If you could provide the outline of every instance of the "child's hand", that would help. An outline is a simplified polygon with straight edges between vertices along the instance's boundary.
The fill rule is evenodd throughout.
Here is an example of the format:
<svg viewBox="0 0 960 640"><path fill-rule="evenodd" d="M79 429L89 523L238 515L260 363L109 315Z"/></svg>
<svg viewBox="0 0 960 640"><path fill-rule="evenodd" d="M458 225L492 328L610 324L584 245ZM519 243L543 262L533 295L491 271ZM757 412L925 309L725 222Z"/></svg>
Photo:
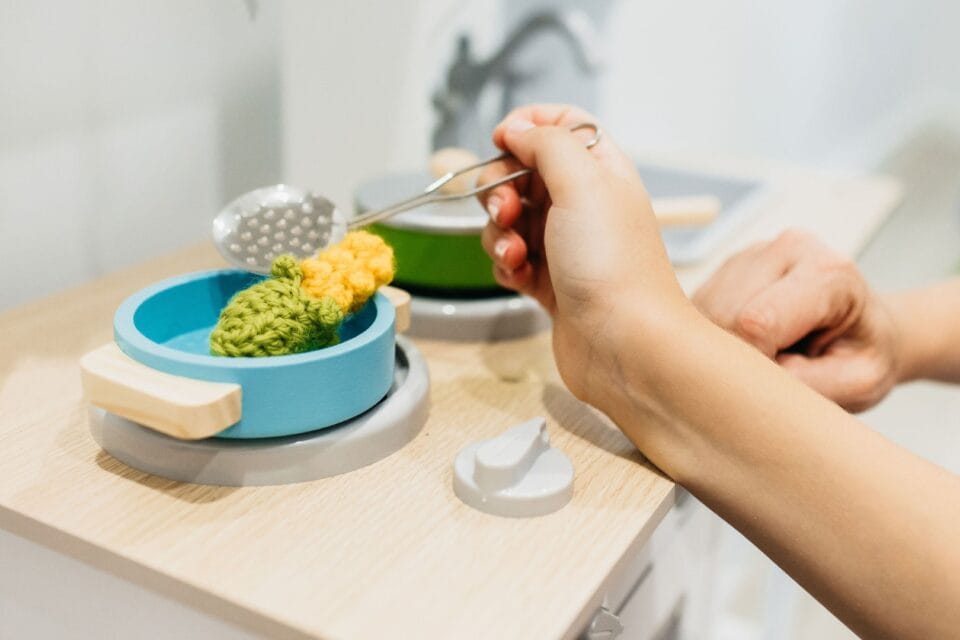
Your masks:
<svg viewBox="0 0 960 640"><path fill-rule="evenodd" d="M783 234L774 241L749 248L728 260L694 296L694 301L703 313L720 326L739 336L779 363L811 387L851 411L864 410L879 401L898 381L898 333L892 315L878 296L871 291L853 262L835 253L808 234L792 231Z"/></svg>
<svg viewBox="0 0 960 640"><path fill-rule="evenodd" d="M492 217L483 234L483 245L495 262L495 275L500 285L534 296L554 317L554 346L561 375L572 392L588 402L595 399L590 387L609 382L608 355L621 346L620 335L635 328L626 309L639 306L655 312L690 307L672 272L645 189L632 162L614 144L607 133L590 151L584 147L592 131L570 132L569 127L596 119L579 109L556 105L539 105L516 109L494 130L494 144L512 153L518 161L488 168L479 182L488 182L518 169L520 164L537 170L533 175L499 187L483 196L483 202Z"/></svg>

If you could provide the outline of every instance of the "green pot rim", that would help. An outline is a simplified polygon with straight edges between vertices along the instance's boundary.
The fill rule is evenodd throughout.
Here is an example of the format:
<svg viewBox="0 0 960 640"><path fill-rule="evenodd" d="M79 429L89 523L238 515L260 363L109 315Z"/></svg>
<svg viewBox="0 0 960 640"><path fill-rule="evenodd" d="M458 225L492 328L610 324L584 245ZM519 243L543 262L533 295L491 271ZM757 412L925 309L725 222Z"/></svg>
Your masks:
<svg viewBox="0 0 960 640"><path fill-rule="evenodd" d="M384 238L394 249L397 265L395 281L401 285L447 290L454 289L495 291L500 290L493 275L492 261L482 248L480 234L458 235L426 232L392 227L386 224L373 224L368 229Z"/></svg>

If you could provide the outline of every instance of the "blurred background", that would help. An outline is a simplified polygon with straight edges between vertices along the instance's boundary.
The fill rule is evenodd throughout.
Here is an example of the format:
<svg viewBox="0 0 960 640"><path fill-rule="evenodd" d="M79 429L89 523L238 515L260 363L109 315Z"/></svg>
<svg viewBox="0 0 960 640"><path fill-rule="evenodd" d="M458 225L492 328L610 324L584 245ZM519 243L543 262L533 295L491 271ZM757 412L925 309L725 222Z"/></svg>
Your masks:
<svg viewBox="0 0 960 640"><path fill-rule="evenodd" d="M6 278L0 283L1 309L205 237L209 220L223 203L249 188L281 180L318 189L348 207L355 184L383 172L422 166L438 134L468 146L481 139L506 105L544 99L573 101L591 108L624 146L642 153L661 151L750 155L826 167L871 170L919 127L936 121L952 127L960 118L960 41L954 36L960 5L936 0L871 0L788 2L669 0L566 2L562 0L399 0L392 2L280 2L264 0L105 0L85 2L1 0L0 5L0 233ZM461 34L469 40L468 59L481 66L509 48L499 64L451 82ZM546 10L568 15L518 32L530 18Z"/></svg>
<svg viewBox="0 0 960 640"><path fill-rule="evenodd" d="M509 107L538 99L584 104L632 154L751 157L836 171L881 171L900 177L906 188L903 204L861 259L866 272L880 286L903 286L943 274L957 266L960 181L960 38L960 3L937 0L813 0L794 2L682 0L414 0L331 2L247 0L106 0L82 2L0 0L0 254L7 277L0 281L0 311L208 237L210 220L224 203L254 187L281 181L316 189L349 209L356 184L389 171L422 168L433 148L454 144L488 152L487 132ZM721 565L714 584L715 638L846 638L850 634L731 530L724 530L719 542ZM896 432L896 404L915 407L918 398L895 396L869 418L881 429L942 464L954 465L941 438ZM916 391L934 423L952 397L931 386Z"/></svg>

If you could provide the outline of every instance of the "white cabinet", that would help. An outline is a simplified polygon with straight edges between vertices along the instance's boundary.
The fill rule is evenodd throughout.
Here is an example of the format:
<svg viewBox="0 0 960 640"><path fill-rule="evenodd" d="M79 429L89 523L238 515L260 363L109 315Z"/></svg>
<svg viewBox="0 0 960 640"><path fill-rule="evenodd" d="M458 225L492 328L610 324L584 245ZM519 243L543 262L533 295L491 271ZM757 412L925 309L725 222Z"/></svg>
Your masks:
<svg viewBox="0 0 960 640"><path fill-rule="evenodd" d="M658 526L647 545L612 579L603 604L604 609L616 616L622 629L619 635L603 630L586 631L582 638L592 640L688 640L706 637L711 618L715 551L720 529L720 520L694 498L678 487L678 503ZM605 629L611 629L611 625L598 624Z"/></svg>

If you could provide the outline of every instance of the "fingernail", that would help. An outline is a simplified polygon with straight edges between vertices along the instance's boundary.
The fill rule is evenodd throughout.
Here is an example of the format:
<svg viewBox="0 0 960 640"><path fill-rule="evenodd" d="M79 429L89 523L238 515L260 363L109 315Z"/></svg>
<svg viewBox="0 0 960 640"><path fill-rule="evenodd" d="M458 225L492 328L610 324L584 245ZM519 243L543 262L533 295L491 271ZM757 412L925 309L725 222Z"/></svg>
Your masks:
<svg viewBox="0 0 960 640"><path fill-rule="evenodd" d="M494 268L501 278L508 280L512 279L515 272L510 270L506 269L499 265L494 265Z"/></svg>
<svg viewBox="0 0 960 640"><path fill-rule="evenodd" d="M534 128L534 124L528 120L522 119L518 119L510 122L508 125L506 130L508 134L516 135L524 132L530 129Z"/></svg>
<svg viewBox="0 0 960 640"><path fill-rule="evenodd" d="M498 220L498 217L500 212L500 208L502 204L502 198L497 195L491 195L487 201L486 208L491 219L495 224Z"/></svg>
<svg viewBox="0 0 960 640"><path fill-rule="evenodd" d="M505 238L500 238L495 242L494 249L494 254L498 259L502 260L506 254L506 253L509 248L509 240Z"/></svg>

